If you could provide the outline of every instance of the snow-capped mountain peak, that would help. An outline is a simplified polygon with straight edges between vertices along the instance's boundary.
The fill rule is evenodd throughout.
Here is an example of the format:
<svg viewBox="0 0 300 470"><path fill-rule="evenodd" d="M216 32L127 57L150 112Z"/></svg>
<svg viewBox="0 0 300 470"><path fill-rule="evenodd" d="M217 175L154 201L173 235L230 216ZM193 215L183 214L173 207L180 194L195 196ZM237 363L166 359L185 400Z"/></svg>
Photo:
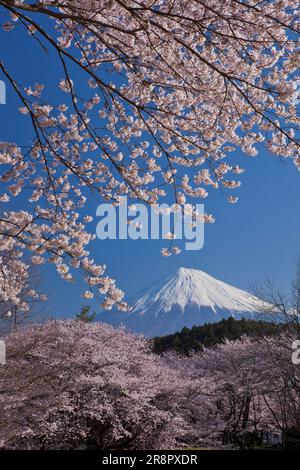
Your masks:
<svg viewBox="0 0 300 470"><path fill-rule="evenodd" d="M129 330L150 336L166 334L181 330L185 326L189 327L209 322L216 322L231 315L237 317L252 317L259 309L259 300L251 294L216 279L203 271L182 267L165 280L157 283L143 293L137 300L132 303L133 307L131 312L125 314L113 312L109 314L104 314L102 321L107 321L114 324L124 324Z"/></svg>
<svg viewBox="0 0 300 470"><path fill-rule="evenodd" d="M219 309L225 309L233 311L258 311L255 307L257 303L257 299L250 294L238 289L218 280L206 273L202 271L194 269L188 269L182 267L178 269L174 275L169 277L163 287L151 289L140 299L136 303L132 312L146 312L149 308L149 304L157 304L156 318L161 311L168 312L176 305L180 307L183 314L185 309L189 304L195 304L201 307L209 307L215 312Z"/></svg>

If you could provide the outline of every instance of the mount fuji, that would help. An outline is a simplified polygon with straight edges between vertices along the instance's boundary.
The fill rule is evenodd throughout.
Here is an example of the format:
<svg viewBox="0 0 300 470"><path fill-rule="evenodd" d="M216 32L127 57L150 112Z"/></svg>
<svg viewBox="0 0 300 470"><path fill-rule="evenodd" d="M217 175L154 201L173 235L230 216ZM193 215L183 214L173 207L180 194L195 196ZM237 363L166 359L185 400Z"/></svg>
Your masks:
<svg viewBox="0 0 300 470"><path fill-rule="evenodd" d="M148 337L165 335L179 331L184 327L190 327L207 323L213 323L232 316L237 319L242 318L254 318L259 310L260 302L258 298L251 294L220 281L200 270L184 268L179 268L174 274L166 279L155 284L150 288L144 291L135 301L131 302L132 311L124 313L112 310L101 314L99 320L116 326L124 325L126 329L135 333L141 333Z"/></svg>

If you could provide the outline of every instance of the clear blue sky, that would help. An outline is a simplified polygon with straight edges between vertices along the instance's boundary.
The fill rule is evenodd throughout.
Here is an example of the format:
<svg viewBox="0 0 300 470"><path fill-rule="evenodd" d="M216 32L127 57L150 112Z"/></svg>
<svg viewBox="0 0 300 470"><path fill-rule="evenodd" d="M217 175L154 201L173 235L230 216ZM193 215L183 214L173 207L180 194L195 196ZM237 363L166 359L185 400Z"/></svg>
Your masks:
<svg viewBox="0 0 300 470"><path fill-rule="evenodd" d="M120 287L125 290L129 297L158 279L166 277L180 266L197 268L238 287L247 289L252 282L260 283L268 276L281 286L287 289L294 274L296 259L300 252L300 216L299 212L300 192L300 174L291 162L282 161L262 150L257 158L252 158L238 151L234 154L230 160L248 169L241 177L242 185L236 194L241 198L236 205L227 204L224 195L214 189L210 191L208 198L204 200L206 211L213 213L216 218L215 224L206 226L204 248L199 251L184 251L178 256L163 258L160 253L161 246L166 246L166 242L154 241L95 241L91 246L91 252L96 262L108 264L108 274L117 279ZM43 53L32 40L24 40L24 34L0 32L1 57L11 72L16 74L22 83L28 85L37 82L45 83L49 86L48 96L57 102L56 86L61 75L57 73L57 65L54 55ZM45 268L45 291L51 293L47 308L49 314L60 316L74 316L84 301L80 296L81 284L67 284L57 278L54 268ZM19 143L28 143L31 134L25 124L27 119L16 111L18 104L12 91L8 86L7 105L0 107L0 140L13 140ZM95 211L97 203L91 196L89 205L91 212ZM96 223L90 225L91 230L95 231ZM95 309L99 311L98 302Z"/></svg>

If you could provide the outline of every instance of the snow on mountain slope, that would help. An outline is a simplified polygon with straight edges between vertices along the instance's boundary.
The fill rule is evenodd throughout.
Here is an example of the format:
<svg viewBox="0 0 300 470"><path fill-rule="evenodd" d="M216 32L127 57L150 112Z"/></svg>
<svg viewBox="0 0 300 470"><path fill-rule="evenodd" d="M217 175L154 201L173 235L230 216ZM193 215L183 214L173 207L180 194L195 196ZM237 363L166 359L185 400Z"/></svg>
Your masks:
<svg viewBox="0 0 300 470"><path fill-rule="evenodd" d="M178 305L183 312L189 304L194 303L202 307L210 307L215 312L219 309L225 309L233 311L255 311L254 306L256 302L256 298L250 294L222 282L199 270L193 269L179 268L174 276L170 277L162 288L156 292L151 292L155 289L150 289L135 305L133 312L146 313L153 304L157 303L157 311L154 313L156 318L160 312L167 312L171 310L174 304Z"/></svg>
<svg viewBox="0 0 300 470"><path fill-rule="evenodd" d="M190 327L209 322L217 322L232 315L236 318L247 317L253 317L259 309L259 300L251 294L236 288L216 279L204 272L196 269L179 268L176 273L165 280L156 284L149 289L136 301L132 303L133 307L130 313L123 313L112 311L101 315L99 320L118 325L123 324L128 330L150 337L172 333L180 330L185 326Z"/></svg>

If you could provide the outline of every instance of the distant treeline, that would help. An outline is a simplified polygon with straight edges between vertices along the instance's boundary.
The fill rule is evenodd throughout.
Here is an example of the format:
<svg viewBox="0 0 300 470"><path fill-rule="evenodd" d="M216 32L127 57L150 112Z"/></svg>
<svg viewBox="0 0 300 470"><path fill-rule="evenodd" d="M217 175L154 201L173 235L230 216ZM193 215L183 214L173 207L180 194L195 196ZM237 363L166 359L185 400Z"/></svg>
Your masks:
<svg viewBox="0 0 300 470"><path fill-rule="evenodd" d="M217 323L208 323L201 326L194 326L190 328L185 327L179 332L165 336L153 338L153 344L154 352L159 354L169 350L173 350L182 354L188 354L192 352L200 351L205 346L212 346L226 339L233 340L238 339L245 335L252 337L256 337L269 336L278 333L281 326L270 322L265 321L245 320L247 319L235 320L232 316Z"/></svg>

